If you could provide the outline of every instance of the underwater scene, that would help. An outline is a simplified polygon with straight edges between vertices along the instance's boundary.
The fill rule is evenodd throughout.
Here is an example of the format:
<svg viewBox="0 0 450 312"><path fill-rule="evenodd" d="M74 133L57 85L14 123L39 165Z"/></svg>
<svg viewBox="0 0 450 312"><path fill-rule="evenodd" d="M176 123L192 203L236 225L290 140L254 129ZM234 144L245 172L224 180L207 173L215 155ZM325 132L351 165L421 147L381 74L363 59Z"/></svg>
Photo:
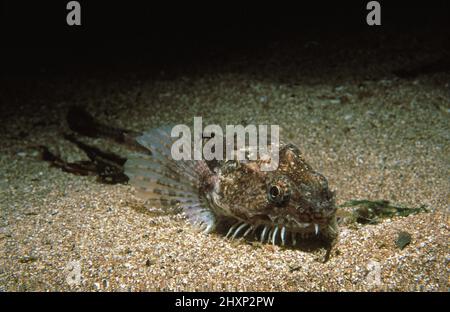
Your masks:
<svg viewBox="0 0 450 312"><path fill-rule="evenodd" d="M8 48L1 76L0 99L0 291L422 291L449 291L450 111L450 29L434 22L413 30L386 26L375 31L371 26L313 27L284 21L283 17L262 27L240 15L230 27L218 27L223 18L208 32L190 25L181 33L182 23L160 32L158 28L129 39L125 32L96 45L97 36L84 47L56 47ZM369 11L363 5L361 22Z"/></svg>

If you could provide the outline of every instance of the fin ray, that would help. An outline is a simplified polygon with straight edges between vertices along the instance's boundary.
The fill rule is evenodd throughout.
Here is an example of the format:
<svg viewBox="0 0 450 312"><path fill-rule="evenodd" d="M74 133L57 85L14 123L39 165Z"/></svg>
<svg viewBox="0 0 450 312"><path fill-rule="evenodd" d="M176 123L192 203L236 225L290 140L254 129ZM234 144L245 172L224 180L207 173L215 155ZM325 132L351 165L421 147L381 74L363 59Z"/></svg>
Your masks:
<svg viewBox="0 0 450 312"><path fill-rule="evenodd" d="M208 168L206 164L202 164L203 160L198 161L190 160L174 161L171 156L171 144L175 139L170 136L170 128L165 127L148 131L136 139L138 143L150 151L151 155L140 153L131 154L125 164L125 174L130 178L129 183L135 187L138 196L149 203L158 203L173 209L177 208L181 210L191 223L201 225L204 232L210 232L215 228L216 222L215 216L208 206L208 203L199 195L199 188L205 173L204 168ZM208 170L207 174L212 173Z"/></svg>

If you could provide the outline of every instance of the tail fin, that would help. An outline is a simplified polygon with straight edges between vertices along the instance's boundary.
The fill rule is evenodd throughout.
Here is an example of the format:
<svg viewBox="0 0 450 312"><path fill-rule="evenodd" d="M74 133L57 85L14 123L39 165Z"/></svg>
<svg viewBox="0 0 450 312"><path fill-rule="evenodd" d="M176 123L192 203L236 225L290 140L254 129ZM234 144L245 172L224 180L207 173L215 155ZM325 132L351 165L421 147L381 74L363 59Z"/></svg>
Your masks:
<svg viewBox="0 0 450 312"><path fill-rule="evenodd" d="M80 106L71 106L67 114L67 122L70 129L75 132L88 137L102 137L114 140L115 142L126 145L131 148L135 149L139 147L135 140L137 136L141 135L141 133L135 131L109 126L101 123Z"/></svg>

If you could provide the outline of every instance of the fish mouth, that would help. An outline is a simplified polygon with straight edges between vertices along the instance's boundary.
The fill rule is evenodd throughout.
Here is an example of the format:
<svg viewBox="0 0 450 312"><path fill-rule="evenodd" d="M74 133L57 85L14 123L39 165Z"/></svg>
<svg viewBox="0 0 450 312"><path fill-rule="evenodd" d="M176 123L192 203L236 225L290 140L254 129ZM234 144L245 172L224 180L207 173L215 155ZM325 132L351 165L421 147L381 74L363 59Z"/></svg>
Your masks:
<svg viewBox="0 0 450 312"><path fill-rule="evenodd" d="M333 200L326 200L314 205L302 203L300 207L295 208L293 207L281 215L263 214L254 215L249 218L245 216L238 217L234 216L236 222L230 227L226 236L233 239L239 237L245 237L250 234L255 234L259 239L261 243L271 243L274 245L279 241L283 247L289 241L294 247L297 243L297 237L305 238L322 237L334 236L337 235L337 230L333 225L333 218L336 211L336 207Z"/></svg>
<svg viewBox="0 0 450 312"><path fill-rule="evenodd" d="M333 200L327 200L314 205L307 203L303 203L295 209L291 209L283 218L286 219L286 223L292 224L293 227L303 228L307 227L306 224L319 224L324 225L328 223L332 219L336 212L336 207Z"/></svg>
<svg viewBox="0 0 450 312"><path fill-rule="evenodd" d="M324 222L324 220L310 220L306 222L301 222L297 220L294 218L290 218L289 222L284 223L280 223L280 226L284 226L286 227L288 231L293 232L300 233L304 233L315 234L317 237L322 229L327 226L327 222Z"/></svg>
<svg viewBox="0 0 450 312"><path fill-rule="evenodd" d="M294 246L297 244L297 238L299 237L303 238L317 236L326 228L330 226L327 223L310 221L312 222L301 222L292 218L280 218L280 217L273 221L263 220L255 220L251 221L239 220L230 227L225 237L233 239L240 237L244 238L250 234L255 234L256 238L258 238L261 243L270 243L274 245L281 241L281 246L285 246L288 241Z"/></svg>

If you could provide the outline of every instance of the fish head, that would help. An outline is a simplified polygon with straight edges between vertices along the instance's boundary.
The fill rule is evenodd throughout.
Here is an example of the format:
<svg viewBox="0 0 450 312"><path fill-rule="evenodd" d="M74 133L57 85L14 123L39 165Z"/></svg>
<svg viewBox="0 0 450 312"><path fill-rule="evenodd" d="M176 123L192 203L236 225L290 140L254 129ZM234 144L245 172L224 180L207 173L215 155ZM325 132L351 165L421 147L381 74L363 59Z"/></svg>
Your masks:
<svg viewBox="0 0 450 312"><path fill-rule="evenodd" d="M307 164L297 147L289 143L280 150L280 160L279 167L275 171L268 173L266 181L266 187L267 199L266 210L268 218L273 222L282 226L286 226L290 231L301 231L305 228L312 228L316 225L325 226L336 213L336 207L334 201L334 193L329 188L327 179L321 174L313 170L311 166Z"/></svg>
<svg viewBox="0 0 450 312"><path fill-rule="evenodd" d="M327 179L321 174L312 169L306 162L297 147L291 144L286 144L279 150L279 165L276 170L264 172L260 170L256 163L250 163L243 165L245 172L235 176L234 185L228 195L237 206L236 213L240 219L257 226L262 225L285 227L288 232L317 232L319 228L325 228L334 218L336 211L333 192L329 188Z"/></svg>

